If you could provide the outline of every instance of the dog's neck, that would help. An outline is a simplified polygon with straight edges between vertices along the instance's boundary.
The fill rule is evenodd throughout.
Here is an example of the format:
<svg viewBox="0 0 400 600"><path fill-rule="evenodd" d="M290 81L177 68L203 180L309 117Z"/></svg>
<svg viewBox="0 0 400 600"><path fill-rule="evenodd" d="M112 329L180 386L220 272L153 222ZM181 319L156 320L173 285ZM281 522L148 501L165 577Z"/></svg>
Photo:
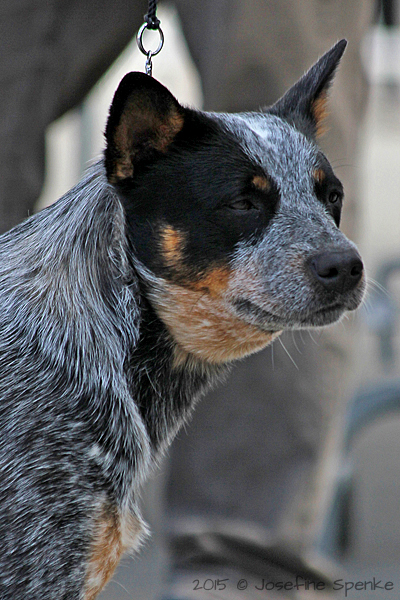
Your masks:
<svg viewBox="0 0 400 600"><path fill-rule="evenodd" d="M197 401L211 386L217 380L223 378L229 369L226 365L212 365L196 359L190 355L186 355L178 361L176 356L180 356L180 350L148 299L148 283L141 281L141 318L138 343L130 358L128 372L131 391L146 426L154 456L158 455L165 450L181 426L188 418Z"/></svg>

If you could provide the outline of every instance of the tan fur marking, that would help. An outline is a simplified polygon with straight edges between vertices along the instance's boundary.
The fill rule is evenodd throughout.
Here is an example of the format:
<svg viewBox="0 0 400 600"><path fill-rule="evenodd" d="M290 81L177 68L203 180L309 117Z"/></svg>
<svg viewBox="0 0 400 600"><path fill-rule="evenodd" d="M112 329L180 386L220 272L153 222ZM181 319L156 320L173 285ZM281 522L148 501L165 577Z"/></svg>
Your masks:
<svg viewBox="0 0 400 600"><path fill-rule="evenodd" d="M101 509L99 516L96 520L94 538L91 554L87 567L85 582L85 589L84 600L94 600L97 595L111 578L118 563L123 553L134 545L142 530L142 527L138 520L133 517L122 518L118 509L108 504L104 504Z"/></svg>
<svg viewBox="0 0 400 600"><path fill-rule="evenodd" d="M133 176L133 168L132 164L122 163L117 164L115 173L110 177L110 183L115 183L119 180L128 178Z"/></svg>
<svg viewBox="0 0 400 600"><path fill-rule="evenodd" d="M190 276L190 271L185 271L183 264L183 251L186 241L184 232L175 229L170 225L166 225L161 231L161 248L164 264L178 272L182 279L182 285L186 288L199 292L209 294L214 297L224 291L227 287L230 276L230 269L226 267L216 267L207 271L204 275L192 282Z"/></svg>
<svg viewBox="0 0 400 600"><path fill-rule="evenodd" d="M168 225L161 230L161 237L162 253L165 263L168 267L172 267L176 269L181 266L182 258L182 253L185 241L184 233L171 227L173 226Z"/></svg>
<svg viewBox="0 0 400 600"><path fill-rule="evenodd" d="M159 128L157 132L157 141L155 145L156 149L162 152L166 152L169 146L177 134L182 129L184 122L183 116L174 109L173 109L168 117L166 121L160 123Z"/></svg>
<svg viewBox="0 0 400 600"><path fill-rule="evenodd" d="M269 191L271 187L270 183L267 178L259 175L257 175L253 177L252 182L255 187L264 192L268 192Z"/></svg>
<svg viewBox="0 0 400 600"><path fill-rule="evenodd" d="M110 183L115 183L119 180L128 178L133 176L133 166L130 154L127 150L129 141L130 132L129 125L126 118L123 115L115 133L114 140L115 145L118 150L119 156L115 162L113 172L110 176Z"/></svg>
<svg viewBox="0 0 400 600"><path fill-rule="evenodd" d="M316 120L317 131L316 132L317 137L321 136L325 134L327 130L325 123L328 113L327 107L328 105L328 97L326 92L322 92L322 93L314 102L312 108L315 120Z"/></svg>
<svg viewBox="0 0 400 600"><path fill-rule="evenodd" d="M229 279L231 274L229 269L226 267L217 267L207 272L201 279L191 285L189 284L190 289L200 292L207 293L213 297L217 296L227 289Z"/></svg>
<svg viewBox="0 0 400 600"><path fill-rule="evenodd" d="M137 137L144 137L148 146L165 153L176 135L182 129L184 122L183 116L179 113L175 107L172 107L170 113L164 117L146 111L146 107L142 108L142 112L138 110L136 106L130 107L128 104L117 128L114 137L114 142L120 156L115 160L114 171L110 177L110 182L115 183L119 180L134 176L133 175L134 154L132 150L132 141Z"/></svg>
<svg viewBox="0 0 400 600"><path fill-rule="evenodd" d="M223 299L215 287L213 294L186 288L177 285L167 284L164 295L153 298L159 315L166 325L178 346L175 356L174 366L178 367L185 362L189 355L193 355L198 359L214 363L228 362L242 357L261 349L270 343L279 334L275 332L265 332L254 326L243 321L229 311Z"/></svg>
<svg viewBox="0 0 400 600"><path fill-rule="evenodd" d="M314 170L313 175L314 179L319 183L322 183L324 179L326 176L325 172L320 168Z"/></svg>

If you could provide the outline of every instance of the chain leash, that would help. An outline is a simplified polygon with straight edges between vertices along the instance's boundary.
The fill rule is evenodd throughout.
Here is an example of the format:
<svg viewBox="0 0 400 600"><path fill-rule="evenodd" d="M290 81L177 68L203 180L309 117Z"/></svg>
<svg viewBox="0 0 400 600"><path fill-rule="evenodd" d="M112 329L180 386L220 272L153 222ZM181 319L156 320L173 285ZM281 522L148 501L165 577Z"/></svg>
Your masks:
<svg viewBox="0 0 400 600"><path fill-rule="evenodd" d="M147 75L152 76L152 58L158 54L162 50L164 43L164 35L160 25L160 20L156 17L157 0L149 0L147 13L144 17L144 23L140 28L137 35L137 43L140 51L146 56L145 71ZM146 29L158 31L159 35L159 46L154 50L146 50L143 44L143 36Z"/></svg>

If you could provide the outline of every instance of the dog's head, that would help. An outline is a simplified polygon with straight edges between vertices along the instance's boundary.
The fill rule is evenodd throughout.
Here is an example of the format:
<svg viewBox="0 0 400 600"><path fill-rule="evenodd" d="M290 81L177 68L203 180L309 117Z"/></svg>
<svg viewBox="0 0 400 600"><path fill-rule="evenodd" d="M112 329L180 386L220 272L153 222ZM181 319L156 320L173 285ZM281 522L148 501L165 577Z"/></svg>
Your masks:
<svg viewBox="0 0 400 600"><path fill-rule="evenodd" d="M354 245L339 230L343 190L328 161L316 145L315 139L323 124L328 89L346 44L343 40L325 54L275 105L262 111L242 114L213 114L182 107L166 88L155 80L141 73L129 73L122 81L114 97L107 126L105 162L108 180L116 189L125 209L128 235L135 256L145 268L149 297L155 309L168 328L182 356L190 354L210 362L226 362L262 348L282 330L327 325L339 319L346 310L353 310L360 304L364 287L362 262Z"/></svg>

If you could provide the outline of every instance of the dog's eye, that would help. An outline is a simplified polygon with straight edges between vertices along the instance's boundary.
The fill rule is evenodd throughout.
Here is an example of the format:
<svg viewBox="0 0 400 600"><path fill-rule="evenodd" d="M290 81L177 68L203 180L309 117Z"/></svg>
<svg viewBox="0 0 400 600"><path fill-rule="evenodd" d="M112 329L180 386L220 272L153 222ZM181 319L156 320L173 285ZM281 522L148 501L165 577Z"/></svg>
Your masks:
<svg viewBox="0 0 400 600"><path fill-rule="evenodd" d="M342 198L341 194L339 192L335 191L334 191L329 194L328 200L330 204L335 204L340 202Z"/></svg>
<svg viewBox="0 0 400 600"><path fill-rule="evenodd" d="M341 209L342 207L343 193L340 191L336 190L330 192L328 196L328 209L332 216L338 228L340 224Z"/></svg>
<svg viewBox="0 0 400 600"><path fill-rule="evenodd" d="M245 199L239 199L229 204L229 208L239 211L246 211L254 209L255 207L249 200Z"/></svg>

